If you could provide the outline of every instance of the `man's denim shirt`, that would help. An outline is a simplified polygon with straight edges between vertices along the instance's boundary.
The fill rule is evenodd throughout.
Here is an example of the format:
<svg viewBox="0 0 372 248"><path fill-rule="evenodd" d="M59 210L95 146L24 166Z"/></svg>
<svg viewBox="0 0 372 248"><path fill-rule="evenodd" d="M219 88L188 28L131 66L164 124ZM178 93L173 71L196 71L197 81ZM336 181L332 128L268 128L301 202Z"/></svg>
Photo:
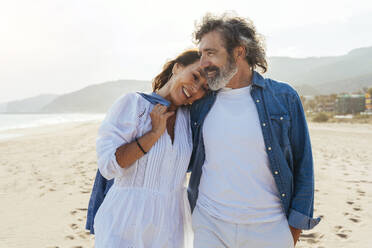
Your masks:
<svg viewBox="0 0 372 248"><path fill-rule="evenodd" d="M305 117L301 102L297 93L293 88L286 84L263 78L259 73L254 72L252 82L251 94L256 105L269 160L270 164L270 169L275 180L281 201L282 207L287 217L290 226L300 229L311 229L320 222L320 218L313 218L314 185L313 164L312 153L309 134ZM189 166L189 170L191 174L188 190L189 199L192 211L194 209L198 196L198 189L205 157L205 152L203 138L203 124L206 117L214 103L218 92L210 92L207 96L194 103L191 108L191 122L193 138L193 151Z"/></svg>

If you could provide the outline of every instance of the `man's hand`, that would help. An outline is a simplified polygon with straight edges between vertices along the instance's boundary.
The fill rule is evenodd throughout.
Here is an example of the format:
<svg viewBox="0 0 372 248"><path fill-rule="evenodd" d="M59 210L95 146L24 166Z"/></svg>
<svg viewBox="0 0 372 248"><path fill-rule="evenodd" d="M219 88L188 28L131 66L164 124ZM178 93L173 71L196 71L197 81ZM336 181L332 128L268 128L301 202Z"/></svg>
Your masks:
<svg viewBox="0 0 372 248"><path fill-rule="evenodd" d="M291 226L290 227L289 225L290 229L294 242L294 246L295 246L299 238L302 231L301 229L297 229Z"/></svg>

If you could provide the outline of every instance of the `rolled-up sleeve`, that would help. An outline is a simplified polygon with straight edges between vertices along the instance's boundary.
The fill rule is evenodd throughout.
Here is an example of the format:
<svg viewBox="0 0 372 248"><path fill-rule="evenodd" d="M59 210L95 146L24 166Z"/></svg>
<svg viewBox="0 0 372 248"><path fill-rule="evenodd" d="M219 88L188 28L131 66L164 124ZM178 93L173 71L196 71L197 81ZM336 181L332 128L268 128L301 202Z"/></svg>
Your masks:
<svg viewBox="0 0 372 248"><path fill-rule="evenodd" d="M319 223L320 218L313 218L314 192L314 180L313 161L312 152L309 133L301 101L297 93L292 96L291 109L292 120L291 129L291 145L293 153L294 165L294 193L291 202L288 219L289 225L296 228L307 230L312 228Z"/></svg>
<svg viewBox="0 0 372 248"><path fill-rule="evenodd" d="M108 112L98 131L98 136L96 141L97 163L102 176L109 180L113 178L121 176L125 173L127 169L121 167L117 162L115 154L117 148L125 144L132 142L136 136L137 133L138 119L137 111L138 107L138 95L134 93L130 93L119 98L113 105Z"/></svg>

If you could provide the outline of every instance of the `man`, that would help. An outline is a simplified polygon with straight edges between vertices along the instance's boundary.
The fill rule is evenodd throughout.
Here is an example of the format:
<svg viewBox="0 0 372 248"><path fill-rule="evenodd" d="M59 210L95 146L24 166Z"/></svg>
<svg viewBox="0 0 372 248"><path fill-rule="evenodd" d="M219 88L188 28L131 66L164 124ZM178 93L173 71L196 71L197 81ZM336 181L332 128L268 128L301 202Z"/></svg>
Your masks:
<svg viewBox="0 0 372 248"><path fill-rule="evenodd" d="M213 91L204 98L194 103L191 109L191 116L194 147L189 169L192 173L188 187L189 199L193 212L194 248L219 247L248 247L259 248L268 247L283 248L294 247L303 229L311 229L319 222L319 218L313 219L313 204L314 186L312 154L309 135L303 110L298 93L288 85L264 78L254 70L259 67L265 72L267 68L263 44L252 23L246 19L224 15L220 17L206 15L194 34L201 54L201 65L206 73L209 86Z"/></svg>

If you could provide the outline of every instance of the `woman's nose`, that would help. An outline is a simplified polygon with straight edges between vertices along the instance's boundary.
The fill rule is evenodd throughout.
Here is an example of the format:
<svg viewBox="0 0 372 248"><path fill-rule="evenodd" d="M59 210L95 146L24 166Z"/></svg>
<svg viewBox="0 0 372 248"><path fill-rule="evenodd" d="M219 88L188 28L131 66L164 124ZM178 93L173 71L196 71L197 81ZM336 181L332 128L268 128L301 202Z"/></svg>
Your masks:
<svg viewBox="0 0 372 248"><path fill-rule="evenodd" d="M190 88L191 90L191 92L193 95L197 93L200 88L200 84L198 83L194 83L196 84L192 84Z"/></svg>

